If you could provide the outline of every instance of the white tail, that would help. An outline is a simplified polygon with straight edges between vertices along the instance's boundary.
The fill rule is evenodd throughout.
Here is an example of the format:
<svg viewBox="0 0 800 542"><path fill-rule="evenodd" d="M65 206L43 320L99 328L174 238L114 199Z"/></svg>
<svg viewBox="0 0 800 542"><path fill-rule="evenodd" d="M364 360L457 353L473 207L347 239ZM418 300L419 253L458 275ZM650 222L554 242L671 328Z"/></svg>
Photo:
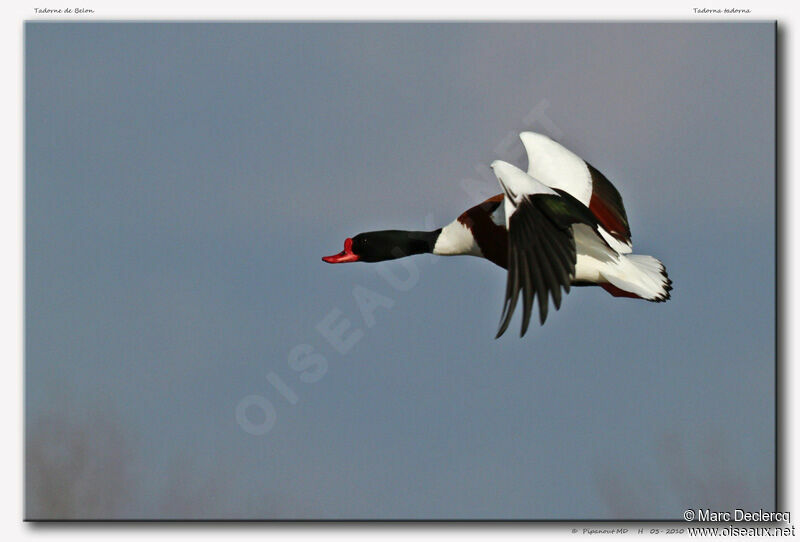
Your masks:
<svg viewBox="0 0 800 542"><path fill-rule="evenodd" d="M662 302L670 299L671 281L666 272L664 265L657 259L648 255L627 254L621 255L618 263L611 270L606 270L601 274L609 283L600 285L615 297L634 297L656 302Z"/></svg>

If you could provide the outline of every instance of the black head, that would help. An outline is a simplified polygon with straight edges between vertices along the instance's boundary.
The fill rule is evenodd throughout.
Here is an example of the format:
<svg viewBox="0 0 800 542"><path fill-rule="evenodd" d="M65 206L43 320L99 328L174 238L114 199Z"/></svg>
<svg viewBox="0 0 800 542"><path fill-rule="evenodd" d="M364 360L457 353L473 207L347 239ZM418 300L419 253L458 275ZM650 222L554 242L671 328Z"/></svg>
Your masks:
<svg viewBox="0 0 800 542"><path fill-rule="evenodd" d="M433 232L414 232L398 230L385 230L381 231L361 233L352 238L345 239L344 250L338 254L331 256L323 257L323 261L330 263L341 263L357 261L370 262L377 262L390 260L416 254L431 252L439 231Z"/></svg>

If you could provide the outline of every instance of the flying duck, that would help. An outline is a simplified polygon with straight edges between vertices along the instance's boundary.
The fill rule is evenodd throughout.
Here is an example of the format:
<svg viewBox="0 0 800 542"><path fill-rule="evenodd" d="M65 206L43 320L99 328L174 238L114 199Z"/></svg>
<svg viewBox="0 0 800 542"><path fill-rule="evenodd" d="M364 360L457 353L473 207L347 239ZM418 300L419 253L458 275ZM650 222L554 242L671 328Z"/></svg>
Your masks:
<svg viewBox="0 0 800 542"><path fill-rule="evenodd" d="M361 233L344 241L344 251L321 259L327 263L378 262L417 254L430 253L446 256L467 255L482 257L507 270L506 294L497 339L506 331L522 292L523 314L520 337L527 331L535 298L538 298L539 320L544 325L550 297L557 311L561 307L562 289L568 294L571 286L600 286L613 296L663 302L670 298L671 282L662 263L653 256L632 254L631 232L620 194L604 175L570 150L542 134L526 132L519 134L528 156L528 172L504 161L495 161L491 165L502 192L467 210L448 225L433 231L412 231L390 230Z"/></svg>

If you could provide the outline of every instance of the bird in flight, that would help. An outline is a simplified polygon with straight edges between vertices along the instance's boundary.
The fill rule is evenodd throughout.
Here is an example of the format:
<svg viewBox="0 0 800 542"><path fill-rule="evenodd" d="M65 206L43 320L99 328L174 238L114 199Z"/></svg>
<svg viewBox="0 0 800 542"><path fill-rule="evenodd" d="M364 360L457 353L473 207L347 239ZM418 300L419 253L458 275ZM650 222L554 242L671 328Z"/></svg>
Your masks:
<svg viewBox="0 0 800 542"><path fill-rule="evenodd" d="M506 292L497 339L507 330L521 293L523 310L520 336L525 335L537 298L540 323L545 323L550 297L557 311L562 302L562 289L568 294L571 286L600 286L613 296L663 302L670 298L671 282L662 263L652 256L632 253L631 233L621 196L608 179L591 165L563 146L542 134L524 131L520 136L528 156L528 172L506 162L495 160L491 165L502 192L467 210L446 226L433 231L387 230L361 233L344 241L344 251L321 259L327 263L376 262L425 253L447 256L470 255L484 258L507 270Z"/></svg>

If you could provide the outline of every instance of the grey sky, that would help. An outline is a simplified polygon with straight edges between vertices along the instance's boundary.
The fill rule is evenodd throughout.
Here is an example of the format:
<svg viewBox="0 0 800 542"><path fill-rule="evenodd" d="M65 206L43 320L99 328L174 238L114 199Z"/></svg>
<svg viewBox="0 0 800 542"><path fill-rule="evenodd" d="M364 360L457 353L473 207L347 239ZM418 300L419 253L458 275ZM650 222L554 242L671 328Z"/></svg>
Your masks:
<svg viewBox="0 0 800 542"><path fill-rule="evenodd" d="M26 30L26 406L28 454L27 517L595 518L678 519L685 507L772 509L774 489L774 26L770 24L28 24ZM524 157L494 152L508 134L525 128L550 133L605 173L624 195L636 251L662 258L676 287L668 304L615 299L598 288L576 288L544 326L517 338L518 320L502 340L493 340L502 304L505 273L487 262L471 258L413 258L420 279L407 292L393 288L384 275L406 271L401 264L326 266L319 257L339 251L345 237L370 229L439 227L476 202L463 181L489 186L475 170L500 157L524 166ZM236 423L236 405L252 393L269 399L277 411L276 424L266 436L250 436ZM339 354L314 327L334 309L365 334L347 353ZM288 365L289 351L304 343L326 357L329 370L318 382L305 384ZM366 325L351 292L359 285L392 300L391 309L377 308L373 327ZM266 378L277 374L299 399L291 405ZM69 492L42 472L61 474L73 486ZM522 120L538 104L549 119Z"/></svg>

